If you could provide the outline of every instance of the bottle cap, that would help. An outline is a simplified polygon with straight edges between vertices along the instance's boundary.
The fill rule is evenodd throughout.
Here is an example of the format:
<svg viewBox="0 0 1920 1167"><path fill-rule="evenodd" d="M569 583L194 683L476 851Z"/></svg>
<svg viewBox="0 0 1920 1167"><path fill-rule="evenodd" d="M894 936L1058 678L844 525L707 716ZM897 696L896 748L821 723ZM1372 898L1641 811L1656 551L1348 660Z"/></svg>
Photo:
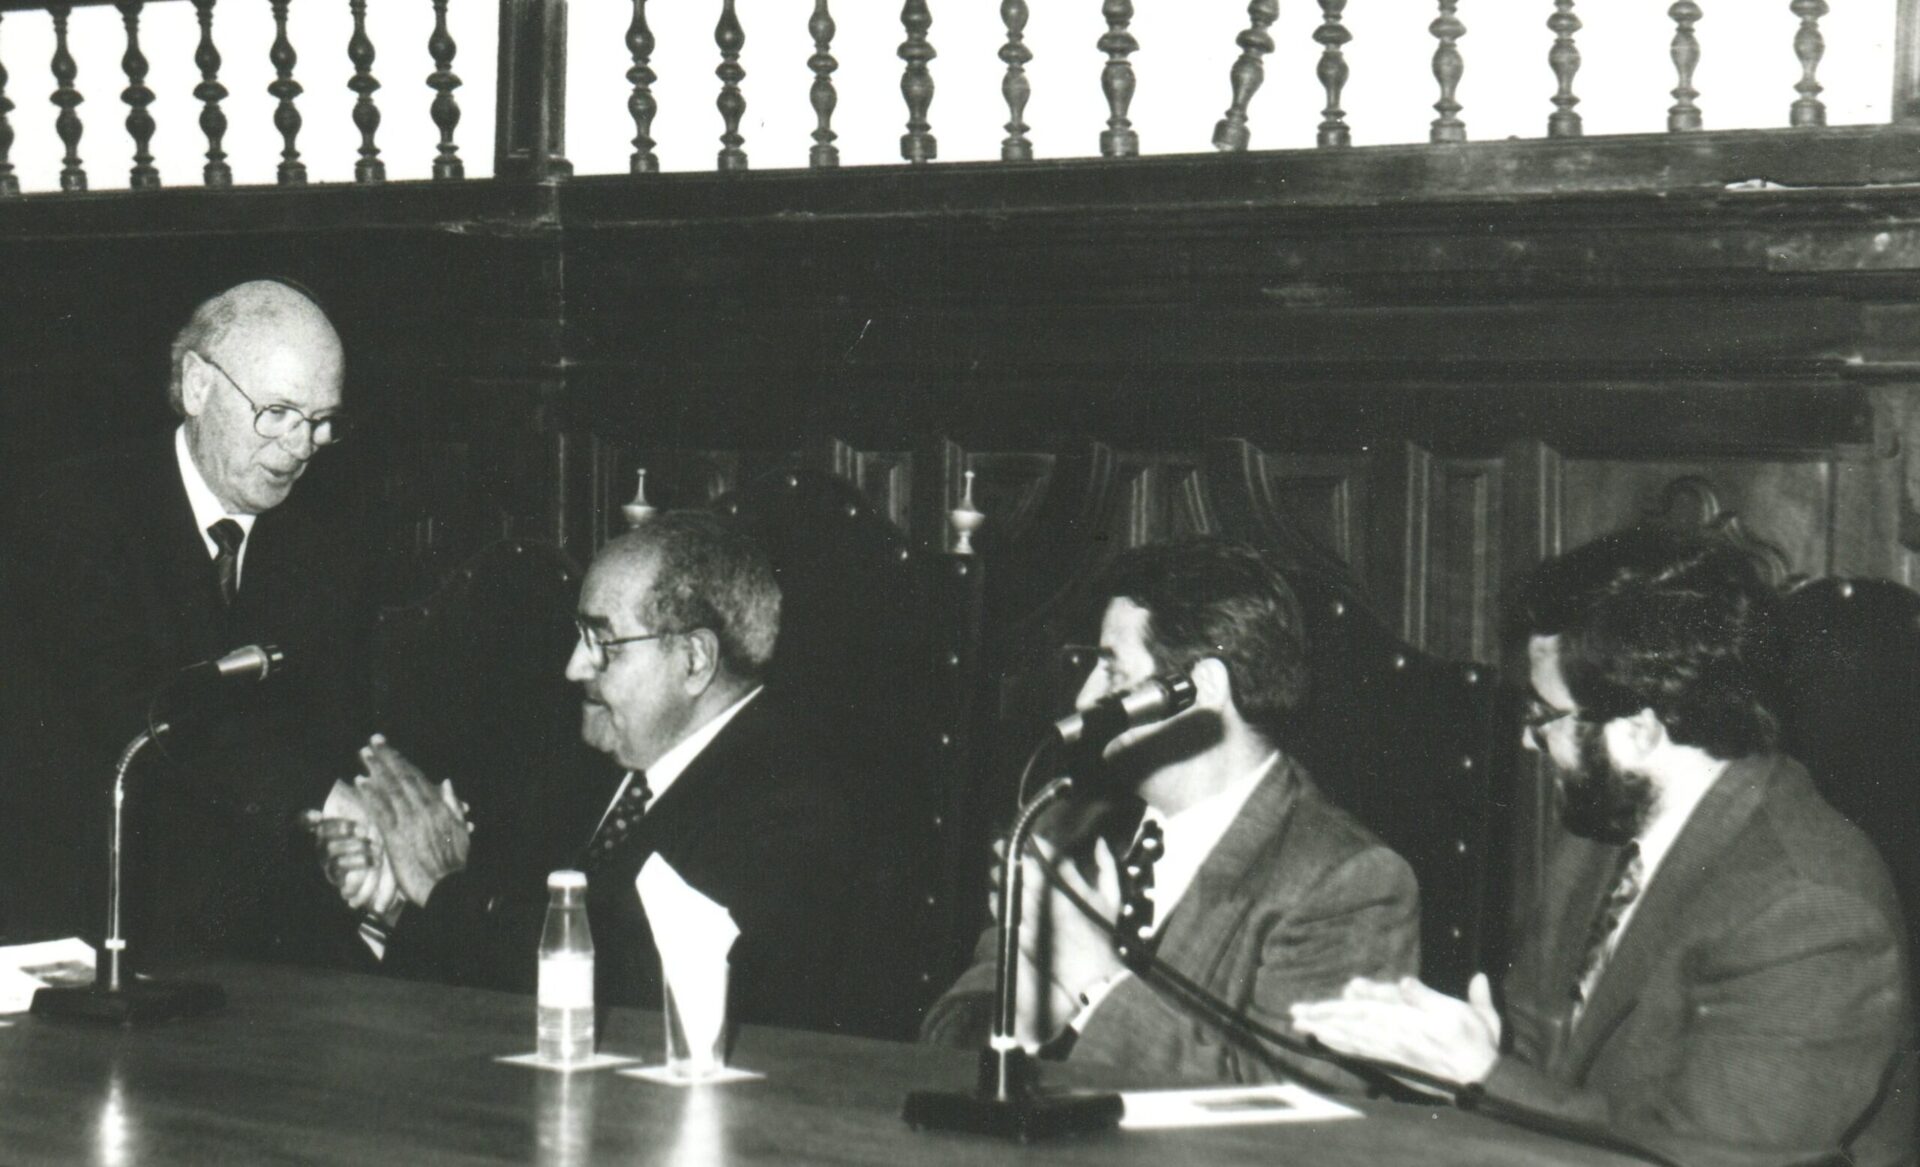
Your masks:
<svg viewBox="0 0 1920 1167"><path fill-rule="evenodd" d="M585 874L576 870L561 870L550 873L548 880L548 890L577 890L587 888L587 878Z"/></svg>

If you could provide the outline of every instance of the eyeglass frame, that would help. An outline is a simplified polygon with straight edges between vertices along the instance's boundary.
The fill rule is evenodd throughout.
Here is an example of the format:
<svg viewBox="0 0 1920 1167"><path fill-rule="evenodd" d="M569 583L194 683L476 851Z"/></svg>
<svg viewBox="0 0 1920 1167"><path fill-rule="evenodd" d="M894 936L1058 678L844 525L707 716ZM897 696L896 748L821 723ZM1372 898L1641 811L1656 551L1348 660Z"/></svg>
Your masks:
<svg viewBox="0 0 1920 1167"><path fill-rule="evenodd" d="M1592 724L1602 724L1612 719L1594 714L1590 711L1578 709L1563 709L1547 701L1537 693L1529 693L1527 699L1528 710L1522 715L1521 724L1523 731L1540 750L1546 750L1545 733L1547 727L1568 718Z"/></svg>
<svg viewBox="0 0 1920 1167"><path fill-rule="evenodd" d="M316 449L338 444L344 437L347 424L337 413L320 418L312 417L296 407L282 403L259 405L219 363L201 350L188 350L219 374L243 399L254 412L253 427L257 435L270 441L278 441L292 434L300 423L304 422L308 428L308 436ZM269 411L278 411L280 416L291 415L295 420L280 434L269 434L261 429L261 420ZM323 440L319 433L322 426L327 427L327 435Z"/></svg>
<svg viewBox="0 0 1920 1167"><path fill-rule="evenodd" d="M633 643L661 639L686 634L681 631L664 631L607 639L602 637L599 631L576 616L574 623L578 634L578 642L586 647L590 664L596 673L606 672L612 662L613 656L607 649Z"/></svg>

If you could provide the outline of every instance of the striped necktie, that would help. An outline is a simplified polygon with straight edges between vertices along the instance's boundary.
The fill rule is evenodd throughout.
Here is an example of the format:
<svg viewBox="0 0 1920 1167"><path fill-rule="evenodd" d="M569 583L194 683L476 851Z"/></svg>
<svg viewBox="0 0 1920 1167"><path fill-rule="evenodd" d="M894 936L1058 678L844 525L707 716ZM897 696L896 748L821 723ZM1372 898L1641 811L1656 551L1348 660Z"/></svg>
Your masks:
<svg viewBox="0 0 1920 1167"><path fill-rule="evenodd" d="M1610 891L1596 913L1589 930L1580 972L1570 987L1572 1006L1571 1023L1577 1024L1589 997L1598 981L1609 954L1609 942L1617 930L1624 915L1641 894L1644 875L1637 841L1627 843L1619 854Z"/></svg>
<svg viewBox="0 0 1920 1167"><path fill-rule="evenodd" d="M222 518L206 529L218 547L215 563L219 589L224 604L230 607L237 593L239 582L239 553L245 539L245 534L238 522L230 518Z"/></svg>

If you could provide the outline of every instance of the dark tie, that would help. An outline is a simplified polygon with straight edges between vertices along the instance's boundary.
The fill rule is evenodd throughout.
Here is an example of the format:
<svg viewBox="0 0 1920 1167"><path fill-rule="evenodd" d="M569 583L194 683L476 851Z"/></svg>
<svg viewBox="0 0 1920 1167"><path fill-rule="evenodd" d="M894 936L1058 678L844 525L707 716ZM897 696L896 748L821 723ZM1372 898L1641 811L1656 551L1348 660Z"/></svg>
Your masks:
<svg viewBox="0 0 1920 1167"><path fill-rule="evenodd" d="M215 561L218 583L223 602L230 606L237 594L239 553L245 538L245 533L237 522L230 518L221 518L207 529L219 549Z"/></svg>
<svg viewBox="0 0 1920 1167"><path fill-rule="evenodd" d="M604 864L626 841L645 813L651 798L651 792L644 774L636 771L609 811L587 847L585 865L590 874Z"/></svg>
<svg viewBox="0 0 1920 1167"><path fill-rule="evenodd" d="M1119 876L1121 899L1116 927L1116 949L1123 961L1131 966L1152 948L1148 934L1155 920L1154 881L1153 868L1163 849L1162 829L1155 819L1144 820L1134 842L1121 861Z"/></svg>
<svg viewBox="0 0 1920 1167"><path fill-rule="evenodd" d="M1637 842L1628 842L1619 854L1610 891L1594 917L1588 933L1584 955L1578 974L1570 987L1570 996L1573 1002L1572 1019L1577 1022L1585 1006L1588 986L1596 982L1605 960L1608 940L1618 928L1622 917L1642 892L1643 872Z"/></svg>

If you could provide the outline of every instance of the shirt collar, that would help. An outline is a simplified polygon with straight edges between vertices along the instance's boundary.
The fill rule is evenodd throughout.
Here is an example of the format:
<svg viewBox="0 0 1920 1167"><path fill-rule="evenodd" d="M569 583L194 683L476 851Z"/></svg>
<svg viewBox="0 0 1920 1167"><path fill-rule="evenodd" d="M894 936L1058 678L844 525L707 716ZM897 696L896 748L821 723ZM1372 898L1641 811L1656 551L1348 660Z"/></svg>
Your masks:
<svg viewBox="0 0 1920 1167"><path fill-rule="evenodd" d="M222 518L232 519L242 528L243 536L240 558L244 561L246 546L244 537L249 536L258 516L251 514L232 514L226 511L193 460L187 443L186 428L183 423L176 429L174 446L180 475L200 536L210 558L217 556L219 549L208 529Z"/></svg>
<svg viewBox="0 0 1920 1167"><path fill-rule="evenodd" d="M1647 886L1660 864L1703 799L1724 776L1724 770L1711 781L1691 788L1675 799L1663 794L1651 819L1637 837L1641 870L1641 887Z"/></svg>
<svg viewBox="0 0 1920 1167"><path fill-rule="evenodd" d="M1211 796L1168 817L1149 805L1142 820L1159 823L1163 834L1163 851L1153 866L1155 911L1152 931L1158 931L1218 843L1238 817L1248 799L1264 778L1274 772L1281 756L1277 749L1266 760Z"/></svg>
<svg viewBox="0 0 1920 1167"><path fill-rule="evenodd" d="M756 686L729 707L690 733L661 756L645 773L650 795L647 806L657 805L658 801L695 759L748 703L763 691L764 686ZM602 815L602 823L632 782L633 775L630 771L622 781Z"/></svg>

